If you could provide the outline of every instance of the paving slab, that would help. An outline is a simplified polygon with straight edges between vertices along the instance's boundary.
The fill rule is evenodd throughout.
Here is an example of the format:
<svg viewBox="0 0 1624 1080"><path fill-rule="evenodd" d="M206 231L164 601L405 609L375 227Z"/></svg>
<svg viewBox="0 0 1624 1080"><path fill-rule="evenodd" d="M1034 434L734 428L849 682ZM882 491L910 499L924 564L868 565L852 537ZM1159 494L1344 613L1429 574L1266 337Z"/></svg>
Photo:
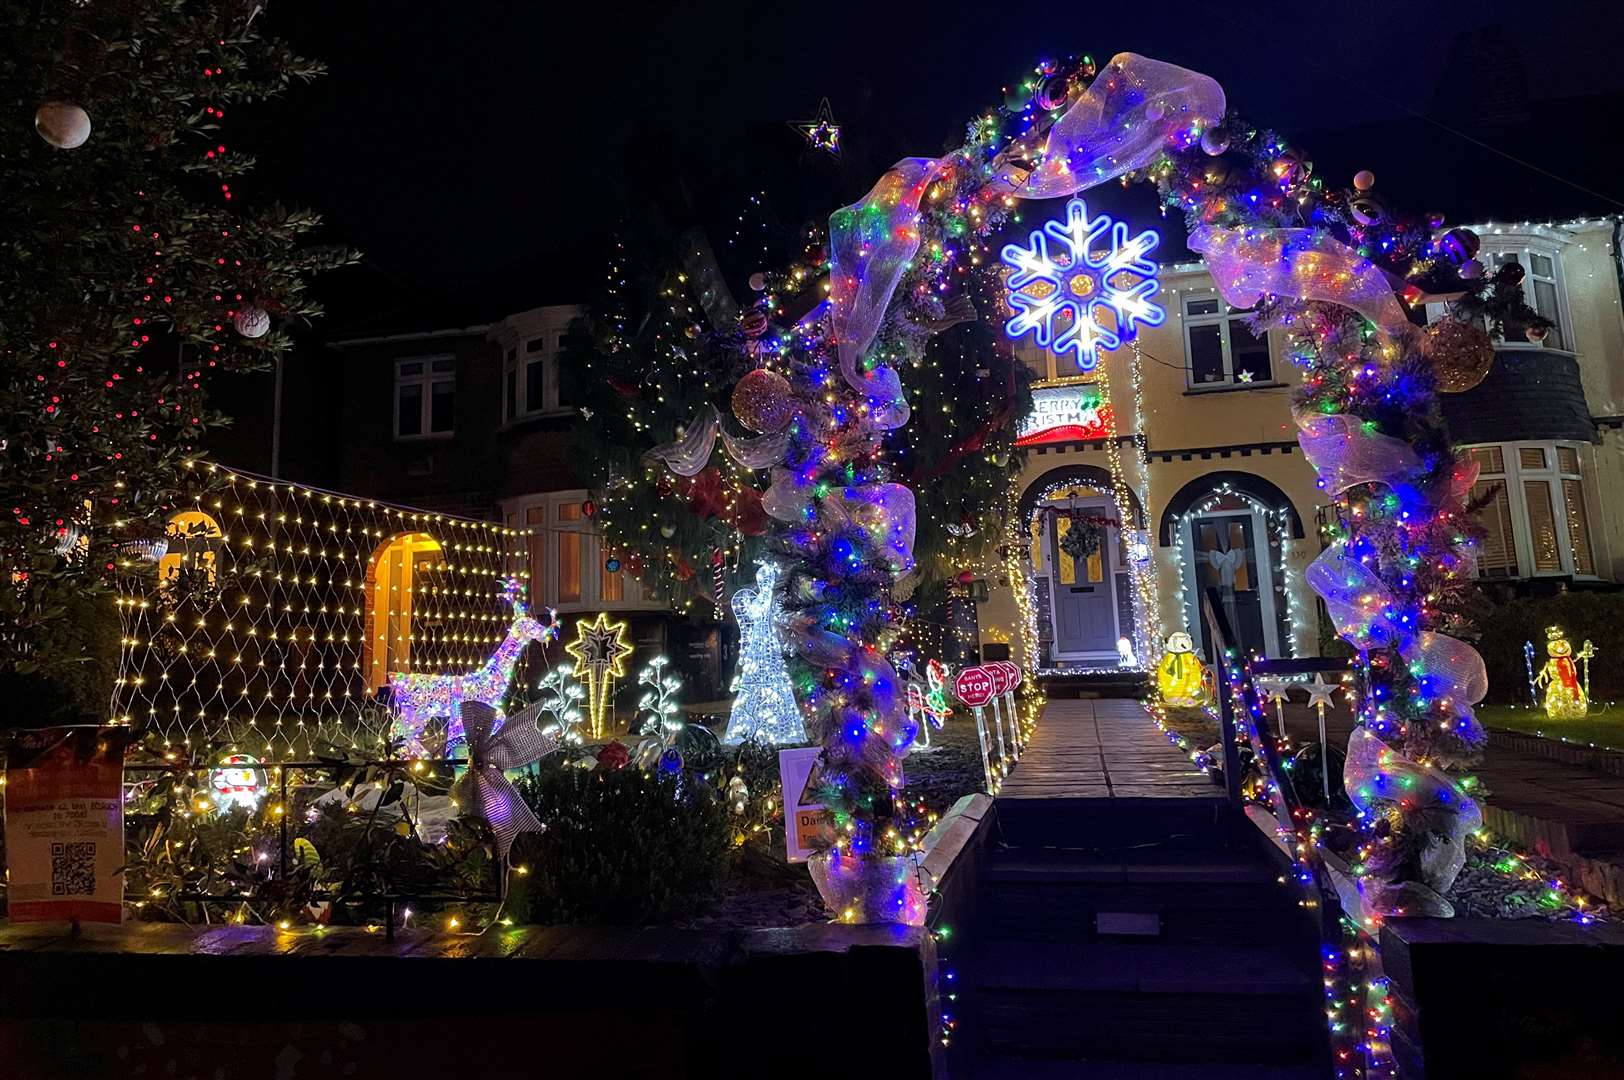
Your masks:
<svg viewBox="0 0 1624 1080"><path fill-rule="evenodd" d="M1138 702L1119 699L1080 699L1049 701L1029 746L1002 785L1000 799L1085 798L1162 798L1211 797L1215 791L1207 777L1165 739Z"/></svg>

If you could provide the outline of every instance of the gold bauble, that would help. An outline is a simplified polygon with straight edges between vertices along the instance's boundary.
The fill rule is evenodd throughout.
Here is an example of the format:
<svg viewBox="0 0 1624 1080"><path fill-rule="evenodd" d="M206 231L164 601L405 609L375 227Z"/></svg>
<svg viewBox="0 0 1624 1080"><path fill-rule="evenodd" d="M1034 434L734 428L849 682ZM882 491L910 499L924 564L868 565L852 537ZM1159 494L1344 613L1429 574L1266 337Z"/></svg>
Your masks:
<svg viewBox="0 0 1624 1080"><path fill-rule="evenodd" d="M1451 319L1446 319L1429 328L1422 340L1421 349L1423 356L1431 363L1439 391L1447 393L1459 393L1472 389L1484 380L1494 360L1493 344L1487 332L1481 328Z"/></svg>
<svg viewBox="0 0 1624 1080"><path fill-rule="evenodd" d="M788 381L782 374L763 368L750 371L736 384L731 397L732 410L740 423L750 430L765 434L782 431L790 422L793 411L792 392Z"/></svg>

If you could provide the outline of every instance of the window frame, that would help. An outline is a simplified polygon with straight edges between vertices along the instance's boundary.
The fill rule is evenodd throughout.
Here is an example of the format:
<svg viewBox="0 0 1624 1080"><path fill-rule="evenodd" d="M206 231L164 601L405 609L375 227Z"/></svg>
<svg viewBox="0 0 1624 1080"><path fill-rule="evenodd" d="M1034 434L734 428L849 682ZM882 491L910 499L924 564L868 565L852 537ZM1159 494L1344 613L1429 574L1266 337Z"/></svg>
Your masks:
<svg viewBox="0 0 1624 1080"><path fill-rule="evenodd" d="M1525 301L1532 310L1539 311L1534 283L1541 282L1551 285L1554 291L1556 333L1560 338L1560 344L1553 343L1551 335L1539 342L1501 337L1494 338L1495 349L1546 349L1567 354L1577 353L1572 339L1574 327L1570 309L1560 242L1535 235L1511 235L1492 233L1482 238L1478 258L1483 265L1485 274L1492 276L1498 269L1497 257L1511 256L1525 271L1520 285ZM1533 262L1535 254L1551 262L1552 271L1550 275L1537 274Z"/></svg>
<svg viewBox="0 0 1624 1080"><path fill-rule="evenodd" d="M500 419L504 426L522 422L537 417L562 415L570 412L570 406L560 402L559 360L568 326L544 326L533 331L517 335L503 343L502 400L500 404ZM540 375L542 400L539 408L530 408L528 388L531 366L541 367Z"/></svg>
<svg viewBox="0 0 1624 1080"><path fill-rule="evenodd" d="M570 520L563 520L561 508L579 505L591 497L585 488L534 494L507 502L503 508L505 517L515 528L535 530L527 547L525 570L531 570L539 543L541 587L531 593L532 604L549 607L561 613L588 613L602 610L659 609L666 605L647 596L641 581L625 569L620 570L621 597L613 600L604 600L605 558L603 538L594 521L583 514ZM577 601L559 602L561 536L566 533L581 535L581 598ZM531 521L532 512L539 509L541 521Z"/></svg>
<svg viewBox="0 0 1624 1080"><path fill-rule="evenodd" d="M1268 351L1270 373L1268 379L1245 382L1237 378L1234 365L1234 352L1231 336L1231 323L1249 313L1248 309L1234 309L1215 289L1180 290L1178 311L1181 324L1180 333L1184 351L1185 384L1187 393L1208 393L1278 387L1284 385L1277 375L1278 363L1271 335L1266 332L1263 339ZM1194 379L1192 329L1204 326L1217 326L1219 330L1220 355L1225 379L1217 382L1198 382ZM1190 304L1208 300L1216 300L1219 310L1214 313L1190 313Z"/></svg>
<svg viewBox="0 0 1624 1080"><path fill-rule="evenodd" d="M1512 550L1517 561L1517 573L1501 577L1486 577L1480 564L1475 567L1477 581L1508 581L1569 578L1584 581L1600 581L1593 499L1586 477L1582 443L1566 440L1524 440L1511 442L1469 444L1458 448L1463 455L1475 450L1500 449L1503 465L1503 472L1480 472L1477 483L1499 483L1505 492L1512 533ZM1533 522L1530 516L1525 485L1529 480L1548 484L1557 543L1558 569L1536 569ZM1588 573L1576 572L1564 480L1578 482L1592 567ZM1522 465L1521 450L1536 447L1544 455L1545 466L1537 468ZM1574 451L1575 467L1571 472L1561 467L1561 451L1565 448Z"/></svg>
<svg viewBox="0 0 1624 1080"><path fill-rule="evenodd" d="M455 436L456 386L456 357L452 354L432 354L397 358L393 366L392 409L394 438L398 441L415 441L450 438ZM402 389L412 385L421 386L422 392L419 407L420 430L415 433L403 433L401 429L402 411L401 407ZM435 384L450 384L452 419L450 427L442 431L432 430L433 404L433 392ZM410 364L422 364L422 370L414 374L406 374L403 369ZM444 362L450 365L449 370L435 371L434 364Z"/></svg>

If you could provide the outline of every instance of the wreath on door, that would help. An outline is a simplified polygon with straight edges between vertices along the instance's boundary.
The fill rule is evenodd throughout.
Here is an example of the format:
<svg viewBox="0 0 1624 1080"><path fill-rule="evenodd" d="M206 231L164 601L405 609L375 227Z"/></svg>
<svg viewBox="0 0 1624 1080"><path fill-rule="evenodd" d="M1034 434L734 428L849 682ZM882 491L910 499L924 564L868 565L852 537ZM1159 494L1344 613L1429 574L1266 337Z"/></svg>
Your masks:
<svg viewBox="0 0 1624 1080"><path fill-rule="evenodd" d="M1072 510L1067 513L1069 529L1059 542L1060 550L1075 560L1087 560L1099 552L1107 528L1120 526L1116 519L1099 515Z"/></svg>

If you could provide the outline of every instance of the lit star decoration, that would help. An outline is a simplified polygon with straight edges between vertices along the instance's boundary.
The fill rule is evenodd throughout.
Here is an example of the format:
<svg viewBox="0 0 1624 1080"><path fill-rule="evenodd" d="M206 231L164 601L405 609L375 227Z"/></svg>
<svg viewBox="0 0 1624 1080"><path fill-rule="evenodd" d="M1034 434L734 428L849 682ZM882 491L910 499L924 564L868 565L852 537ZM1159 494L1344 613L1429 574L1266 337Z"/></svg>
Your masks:
<svg viewBox="0 0 1624 1080"><path fill-rule="evenodd" d="M565 646L565 651L577 661L576 671L583 677L587 688L589 728L590 736L595 741L605 736L605 717L609 703L611 681L625 675L625 659L634 650L623 641L627 625L623 622L609 623L607 613L601 612L591 621L583 619L576 624L576 639Z"/></svg>
<svg viewBox="0 0 1624 1080"><path fill-rule="evenodd" d="M1041 230L1031 232L1028 246L1010 243L1002 249L1002 261L1011 268L1006 284L1013 316L1004 327L1011 340L1030 334L1058 356L1074 351L1080 371L1092 371L1098 363L1100 350L1112 351L1135 336L1138 325L1161 326L1166 311L1152 299L1159 294L1158 265L1147 256L1159 245L1159 233L1147 229L1130 239L1127 225L1104 214L1091 218L1084 200L1076 197L1066 204L1064 219L1048 221ZM1051 254L1051 240L1059 246ZM1101 314L1111 316L1102 324Z"/></svg>
<svg viewBox="0 0 1624 1080"><path fill-rule="evenodd" d="M841 128L834 118L828 97L821 100L815 118L805 121L791 122L791 126L805 138L812 149L819 150L836 157L841 153L840 142Z"/></svg>

